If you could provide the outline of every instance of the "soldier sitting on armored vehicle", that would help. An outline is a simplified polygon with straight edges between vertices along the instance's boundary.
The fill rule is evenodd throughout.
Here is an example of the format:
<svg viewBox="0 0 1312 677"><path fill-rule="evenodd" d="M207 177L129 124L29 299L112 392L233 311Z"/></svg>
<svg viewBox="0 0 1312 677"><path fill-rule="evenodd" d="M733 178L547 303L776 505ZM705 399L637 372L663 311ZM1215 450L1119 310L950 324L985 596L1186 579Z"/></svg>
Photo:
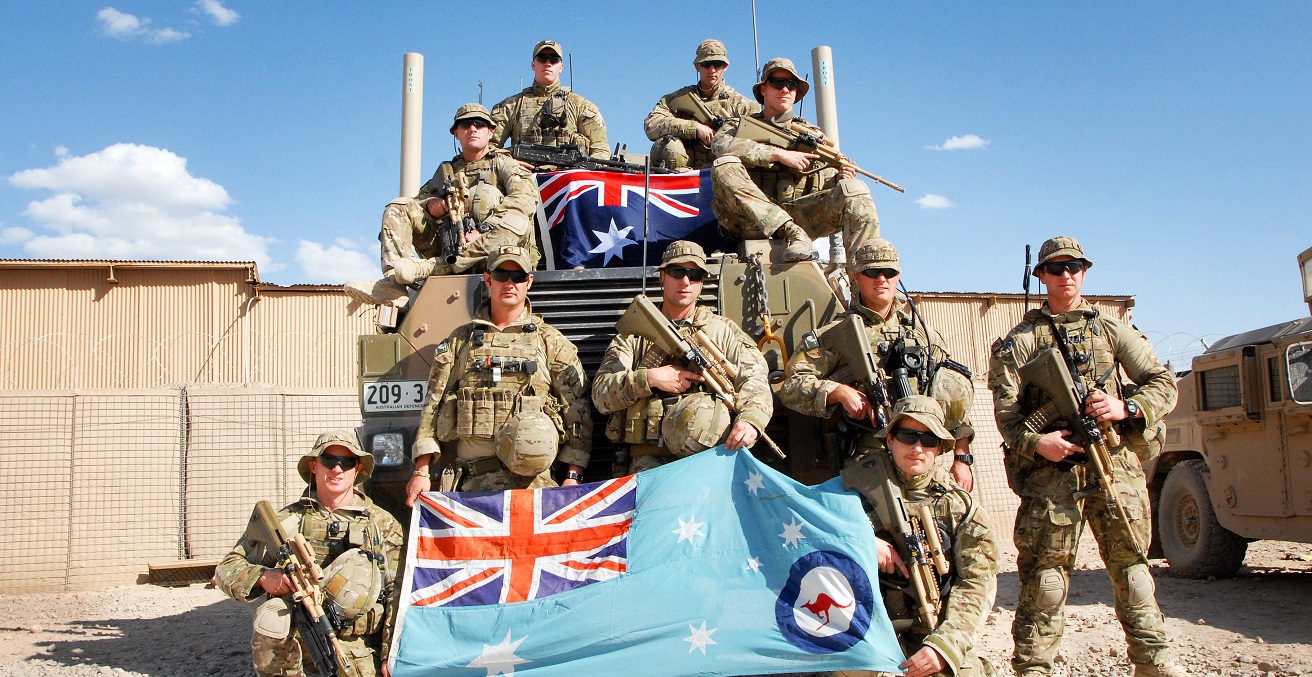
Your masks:
<svg viewBox="0 0 1312 677"><path fill-rule="evenodd" d="M557 486L549 471L557 460L568 466L565 484L577 484L591 452L591 409L587 400L587 380L574 345L540 316L532 314L527 294L533 280L527 251L517 247L504 247L493 253L483 279L490 297L479 306L473 321L458 328L436 347L428 390L411 454L416 470L407 487L407 504L412 505L420 493L433 489L429 470L441 452L438 442L454 445L455 474L443 475L440 490L486 491Z"/></svg>
<svg viewBox="0 0 1312 677"><path fill-rule="evenodd" d="M674 170L710 168L714 157L710 146L715 133L726 120L759 112L760 106L740 94L723 81L729 62L725 46L718 40L708 39L697 47L694 63L699 81L662 97L645 120L644 131L654 143L651 150L651 164Z"/></svg>
<svg viewBox="0 0 1312 677"><path fill-rule="evenodd" d="M847 268L859 291L859 302L829 325L804 335L788 364L780 395L781 404L801 413L828 418L833 408L841 409L847 419L840 421L844 448L842 452L847 465L883 448L883 440L873 433L885 423L888 408L900 398L914 394L928 394L940 402L947 415L947 425L956 440L951 472L958 484L969 491L973 485L969 444L974 435L968 416L974 393L968 369L952 360L943 352L941 339L931 343L922 323L917 327L915 310L897 295L900 266L897 249L888 241L876 238L853 251Z"/></svg>
<svg viewBox="0 0 1312 677"><path fill-rule="evenodd" d="M530 271L538 261L532 225L539 198L533 179L507 152L490 144L495 129L491 114L481 104L469 103L457 109L450 131L461 145L461 153L442 165L414 198L397 198L386 206L379 238L384 279L369 282L351 281L344 288L352 298L367 304L392 304L403 308L408 300L407 287L434 275L482 272L488 253L504 246L521 246L529 252Z"/></svg>
<svg viewBox="0 0 1312 677"><path fill-rule="evenodd" d="M533 50L531 66L535 76L532 85L496 104L491 111L496 128L492 143L496 147L503 147L508 139L515 146L522 143L543 144L553 146L576 145L589 156L602 159L610 158L605 122L597 106L559 83L565 54L560 44L551 40L537 42ZM524 169L535 169L529 163L520 161Z"/></svg>
<svg viewBox="0 0 1312 677"><path fill-rule="evenodd" d="M711 206L723 229L742 239L780 238L786 246L783 261L813 260L818 257L811 239L841 232L852 250L880 234L877 212L868 186L856 178L857 167L845 164L839 169L814 165L820 155L782 147L767 141L772 138L803 133L821 140L824 134L798 117L795 109L809 90L809 84L800 78L792 62L784 57L768 60L753 91L757 101L763 103L764 111L726 122L714 136L711 146L716 157L712 171L714 198Z"/></svg>

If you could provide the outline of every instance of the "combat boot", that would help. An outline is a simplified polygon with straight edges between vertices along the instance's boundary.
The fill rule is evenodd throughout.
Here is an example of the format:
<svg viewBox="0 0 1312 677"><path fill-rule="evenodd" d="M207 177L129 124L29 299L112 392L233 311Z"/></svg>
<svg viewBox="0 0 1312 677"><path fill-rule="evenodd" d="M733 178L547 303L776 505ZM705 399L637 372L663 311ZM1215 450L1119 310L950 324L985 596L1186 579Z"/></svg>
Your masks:
<svg viewBox="0 0 1312 677"><path fill-rule="evenodd" d="M1133 673L1134 677L1190 677L1190 673L1184 669L1174 664L1169 660L1161 663L1144 665L1136 665Z"/></svg>
<svg viewBox="0 0 1312 677"><path fill-rule="evenodd" d="M785 248L783 255L783 262L798 262L818 259L818 252L816 252L814 244L804 230L791 221L777 228L773 235L784 240Z"/></svg>

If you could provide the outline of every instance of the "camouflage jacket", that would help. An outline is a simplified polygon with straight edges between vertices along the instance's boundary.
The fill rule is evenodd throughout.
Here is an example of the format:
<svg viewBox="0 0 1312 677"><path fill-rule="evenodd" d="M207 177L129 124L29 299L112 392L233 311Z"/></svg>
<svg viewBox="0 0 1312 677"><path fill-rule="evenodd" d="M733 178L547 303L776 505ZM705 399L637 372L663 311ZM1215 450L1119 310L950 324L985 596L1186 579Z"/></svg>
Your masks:
<svg viewBox="0 0 1312 677"><path fill-rule="evenodd" d="M399 588L396 584L404 541L402 529L391 514L377 506L357 488L348 505L332 511L319 502L315 490L307 489L300 499L277 512L278 521L289 535L302 534L312 547L319 565L326 566L348 549L358 547L383 556L382 570L384 581L382 598L388 601L381 610L383 639L386 648L397 609ZM231 598L243 602L253 600L265 593L258 585L259 576L277 563L277 549L269 541L258 521L253 516L242 537L217 567L213 579L216 587ZM369 611L356 620L361 624L376 623L378 611Z"/></svg>
<svg viewBox="0 0 1312 677"><path fill-rule="evenodd" d="M508 139L513 144L528 142L552 145L576 144L588 155L595 158L609 159L610 155L605 122L596 106L586 99L557 84L549 87L542 87L535 84L495 105L491 113L496 130L491 143L495 146L503 146ZM544 117L561 117L559 126L550 122L543 126Z"/></svg>
<svg viewBox="0 0 1312 677"><path fill-rule="evenodd" d="M1092 384L1116 363L1119 367L1106 384L1106 392L1121 399L1133 399L1143 413L1143 419L1122 422L1117 426L1128 432L1152 431L1175 406L1178 394L1174 377L1160 362L1147 338L1134 327L1122 321L1102 316L1085 300L1076 310L1054 316L1046 302L1040 307L1029 311L1021 322L1006 336L993 344L988 385L994 394L995 416L1009 453L1031 460L1041 434L1028 431L1023 426L1024 419L1049 400L1036 386L1022 381L1017 370L1040 351L1054 344L1052 329L1054 322L1065 330L1072 353L1093 356L1084 360L1080 370L1087 384ZM1070 422L1057 418L1043 430L1072 429ZM1123 384L1122 376L1134 385Z"/></svg>
<svg viewBox="0 0 1312 677"><path fill-rule="evenodd" d="M975 640L996 599L996 580L1000 559L999 548L986 511L974 504L970 495L956 485L947 469L942 465L923 475L907 478L895 467L889 454L880 452L844 470L842 474L844 486L862 493L863 504L886 479L892 479L902 492L909 514L915 515L922 505L928 505L936 521L950 569L946 581L940 577L940 589L946 591L936 628L926 628L919 618L916 599L904 588L883 585L889 577L881 572L879 576L884 593L885 608L892 620L911 622L894 624L907 627L898 634L908 655L922 646L932 646L946 661L950 669L945 674L959 674L972 655ZM874 511L867 513L878 536L891 544L895 542ZM906 560L907 553L898 553Z"/></svg>
<svg viewBox="0 0 1312 677"><path fill-rule="evenodd" d="M537 186L530 173L511 158L509 151L499 148L492 148L483 158L470 162L459 154L443 165L448 165L452 174L462 174L466 187L471 188L479 184L487 184L494 187L504 196L499 205L493 207L486 223L492 226L503 227L520 236L528 232L535 216L539 201ZM422 202L434 196L443 181L444 168L439 168L430 180L422 186L416 199ZM472 212L473 204L466 204L466 210Z"/></svg>
<svg viewBox="0 0 1312 677"><path fill-rule="evenodd" d="M790 202L811 194L834 187L838 180L838 169L827 167L805 175L783 166L770 162L775 146L737 137L740 119L730 119L718 130L712 142L712 152L718 158L724 156L734 156L740 159L746 167L751 178L767 197L778 203ZM750 114L755 118L789 130L795 125L801 125L809 132L823 136L819 130L791 112L768 121L762 111Z"/></svg>
<svg viewBox="0 0 1312 677"><path fill-rule="evenodd" d="M574 345L527 306L521 315L503 330L490 321L490 305L485 301L477 310L473 321L460 327L437 346L428 385L429 391L416 436L417 440L454 441L462 437L493 439L498 429L515 413L516 397L531 387L536 395L549 396L545 412L556 422L562 438L557 460L586 468L591 452L592 412L587 400L588 382ZM494 372L488 366L489 358L504 357L522 364L529 360L535 362L531 373L521 366L517 371L507 366Z"/></svg>
<svg viewBox="0 0 1312 677"><path fill-rule="evenodd" d="M672 100L687 93L692 93L700 98L714 116L729 119L760 112L760 105L742 95L727 84L723 84L708 96L703 94L698 84L693 84L666 95L660 99L644 122L644 130L649 140L655 141L666 135L671 135L683 139L696 139L696 121L677 116L670 106Z"/></svg>
<svg viewBox="0 0 1312 677"><path fill-rule="evenodd" d="M704 307L697 307L690 319L676 322L682 328L701 329L740 371L734 385L738 410L734 419L748 422L760 431L764 430L773 413L773 397L769 384L766 364L761 353L750 339L733 321L718 315ZM593 402L601 413L623 415L626 410L646 409L634 405L660 395L647 385L647 368L635 368L652 347L649 341L635 336L625 337L617 336L610 343L595 378L592 391ZM695 384L685 394L702 392L701 387Z"/></svg>

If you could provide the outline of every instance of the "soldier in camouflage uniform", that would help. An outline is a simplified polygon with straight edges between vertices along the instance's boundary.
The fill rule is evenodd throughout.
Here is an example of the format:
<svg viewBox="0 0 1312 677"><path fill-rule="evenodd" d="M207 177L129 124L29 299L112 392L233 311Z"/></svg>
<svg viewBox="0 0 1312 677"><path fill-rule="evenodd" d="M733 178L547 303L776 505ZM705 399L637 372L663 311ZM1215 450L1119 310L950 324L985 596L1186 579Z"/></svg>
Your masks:
<svg viewBox="0 0 1312 677"><path fill-rule="evenodd" d="M341 575L351 581L340 589L355 594L356 601L338 611L344 624L337 633L346 654L363 676L377 675L389 644L397 605L396 582L403 543L402 529L388 512L379 508L356 487L367 479L373 468L373 457L361 448L353 430L339 430L320 434L311 452L300 458L298 472L309 485L301 499L277 512L277 518L288 535L302 534L312 547L319 565L325 568L326 583ZM276 569L277 549L254 517L242 538L216 569L213 581L216 587L235 600L247 602L267 593L268 599L255 610L252 643L254 669L258 676L301 676L305 666L315 669L300 634L292 625L291 583L281 569ZM339 601L330 594L329 610ZM324 585L326 590L339 589L334 585Z"/></svg>
<svg viewBox="0 0 1312 677"><path fill-rule="evenodd" d="M702 375L666 362L667 357L640 336L616 336L609 345L595 378L591 397L599 412L611 415L606 432L610 440L629 445L630 466L617 460L617 475L650 469L723 443L729 450L753 446L772 416L773 400L764 359L757 347L734 322L697 305L706 272L706 256L700 244L678 240L667 247L659 267L662 286L661 312L688 335L700 329L739 371L733 387L738 411L734 413L702 387Z"/></svg>
<svg viewBox="0 0 1312 677"><path fill-rule="evenodd" d="M714 158L710 145L717 128L677 114L671 109L671 101L690 94L698 97L713 116L726 120L759 112L760 106L740 94L724 81L724 75L729 63L723 42L711 39L701 42L696 51L694 64L699 77L697 83L682 88L661 98L644 122L644 130L650 140L654 141L651 151L651 160L654 166L662 164L669 169L699 169L710 167Z"/></svg>
<svg viewBox="0 0 1312 677"><path fill-rule="evenodd" d="M368 304L394 303L402 308L408 300L406 286L435 275L482 272L488 253L508 244L526 248L531 252L530 263L535 266L538 258L532 226L539 200L533 177L504 151L491 144L494 128L491 115L481 104L472 103L461 106L456 112L450 131L460 143L461 153L442 165L414 198L395 198L385 209L380 236L382 267L385 279L371 282L349 281L344 288L351 297ZM446 198L439 196L446 181L465 186L464 212L479 225L464 236L464 244L459 251L444 252L440 232L450 225L450 209Z"/></svg>
<svg viewBox="0 0 1312 677"><path fill-rule="evenodd" d="M610 158L605 122L595 104L559 84L565 53L559 43L544 39L535 45L531 65L534 72L534 82L531 86L495 105L492 110L492 118L496 126L493 145L501 148L509 140L512 144L533 143L557 146L575 144L588 156L603 159ZM534 169L528 163L520 162L527 169Z"/></svg>
<svg viewBox="0 0 1312 677"><path fill-rule="evenodd" d="M505 246L492 255L484 279L491 296L477 310L473 321L460 327L437 346L428 385L429 391L411 453L417 468L406 489L410 506L421 492L433 490L429 468L440 452L439 442L453 446L456 476L440 490L485 491L556 486L549 471L556 460L567 466L566 485L576 484L590 457L592 423L587 398L587 380L574 345L540 316L532 313L527 294L533 279L526 250Z"/></svg>
<svg viewBox="0 0 1312 677"><path fill-rule="evenodd" d="M898 341L914 350L930 351L937 368L930 377L929 394L941 403L947 414L947 424L956 439L951 473L959 485L968 491L973 488L972 457L969 446L975 432L968 419L974 391L969 369L950 360L943 348L944 342L938 335L931 346L923 327L916 323L907 303L898 296L897 287L900 276L899 253L887 240L876 238L853 251L847 268L859 291L859 302L824 328L805 334L789 362L780 394L781 404L804 414L828 418L836 404L847 417L847 425L857 431L854 440L849 432L847 463L883 449L882 439L874 433L875 409L864 392L854 386L856 377L842 354L824 344L824 333L853 315L861 317L871 349L879 352L878 365L888 378L890 350ZM909 385L917 392L924 388L913 376Z"/></svg>
<svg viewBox="0 0 1312 677"><path fill-rule="evenodd" d="M811 239L841 232L851 250L880 235L878 215L868 186L856 178L855 167L827 168L803 175L818 156L737 137L740 122L731 119L722 126L711 143L715 158L712 173L714 198L711 206L722 227L741 239L778 238L785 242L784 261L812 260L818 257ZM824 134L795 115L795 109L809 90L809 84L798 76L792 61L778 57L767 62L753 91L757 101L763 103L763 110L751 116L787 130L799 126L821 138Z"/></svg>
<svg viewBox="0 0 1312 677"><path fill-rule="evenodd" d="M970 494L958 488L945 469L935 463L940 451L952 448L955 439L945 426L944 411L937 401L925 396L911 396L896 403L889 424L876 434L886 441L887 453L875 454L842 472L845 487L860 492L864 501L880 501L880 487L890 479L901 492L910 516L917 516L922 505L931 509L949 566L949 574L939 578L939 588L947 596L941 600L937 626L931 627L918 615L919 604L908 582L907 566L889 539L892 525L881 524L876 510L868 513L878 536L877 547L885 605L907 660L900 666L908 677L982 677L996 674L990 663L974 653L974 642L996 598L996 578L999 565L999 549L986 512L975 504ZM867 671L836 672L837 677L858 677L880 674Z"/></svg>
<svg viewBox="0 0 1312 677"><path fill-rule="evenodd" d="M1085 413L1118 429L1124 439L1143 439L1160 433L1159 421L1176 405L1177 391L1173 376L1158 360L1149 341L1132 325L1102 315L1080 295L1089 262L1075 238L1058 236L1043 243L1034 273L1045 286L1047 302L1032 311L1005 337L993 343L990 373L997 423L1006 443L1004 460L1010 486L1021 498L1015 526L1021 594L1013 628L1015 673L1024 677L1051 674L1053 659L1064 628L1063 612L1082 528L1087 523L1095 538L1113 586L1115 612L1124 629L1136 677L1173 677L1188 674L1170 660L1163 616L1156 603L1154 582L1146 560L1135 552L1130 533L1116 520L1098 489L1086 497L1083 489L1097 483L1092 471L1069 457L1085 450L1066 439L1076 422L1056 419L1035 434L1022 426L1025 419L1049 400L1038 388L1022 379L1017 370L1039 352L1056 344L1055 331L1063 335L1082 377L1091 384L1119 364L1117 375L1089 396ZM1116 482L1139 543L1151 542L1150 507L1145 475L1138 458L1126 445L1111 449ZM1135 385L1122 386L1122 376Z"/></svg>

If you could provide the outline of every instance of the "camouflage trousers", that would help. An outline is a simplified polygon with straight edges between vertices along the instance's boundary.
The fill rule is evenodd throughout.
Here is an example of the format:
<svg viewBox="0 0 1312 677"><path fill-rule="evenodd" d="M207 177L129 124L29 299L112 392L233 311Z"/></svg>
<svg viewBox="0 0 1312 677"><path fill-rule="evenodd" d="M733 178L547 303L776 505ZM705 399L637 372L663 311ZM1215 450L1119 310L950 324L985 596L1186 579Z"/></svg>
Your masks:
<svg viewBox="0 0 1312 677"><path fill-rule="evenodd" d="M684 139L671 135L665 135L653 143L650 152L652 167L663 166L668 169L682 171L710 167L714 159L711 149L696 139Z"/></svg>
<svg viewBox="0 0 1312 677"><path fill-rule="evenodd" d="M417 199L393 200L385 209L379 237L381 262L384 275L390 277L398 260L411 258L436 259L432 275L479 273L484 271L488 253L502 246L519 246L529 250L531 267L536 267L539 256L531 227L522 237L507 228L496 226L463 247L451 263L447 263L451 253L442 251L440 228L446 222L434 219L428 215L422 203Z"/></svg>
<svg viewBox="0 0 1312 677"><path fill-rule="evenodd" d="M740 162L726 162L722 160L712 168L713 196L712 209L724 230L741 239L760 239L770 237L780 227L790 221L796 222L812 239L842 232L847 251L855 251L863 242L880 237L880 227L876 208L867 185L858 179L840 180L836 186L809 194L795 200L776 204L752 180L745 166Z"/></svg>
<svg viewBox="0 0 1312 677"><path fill-rule="evenodd" d="M251 644L254 670L258 677L300 677L307 674L319 674L298 630L291 627L291 609L286 599L274 598L263 603L257 610ZM340 639L344 652L356 668L360 677L373 677L378 674L378 645L381 639L380 634L375 636Z"/></svg>
<svg viewBox="0 0 1312 677"><path fill-rule="evenodd" d="M1064 627L1064 609L1083 526L1087 523L1095 538L1113 588L1114 609L1126 635L1129 659L1138 666L1167 662L1169 652L1163 616L1156 602L1154 582L1149 568L1134 551L1129 532L1117 521L1098 488L1093 473L1080 465L1068 470L1042 459L1030 460L1007 454L1008 472L1021 496L1014 532L1021 592L1012 631L1015 647L1012 661L1016 674L1049 674ZM1135 535L1142 544L1151 542L1150 508L1145 476L1135 454L1120 448L1113 456L1114 474ZM1076 495L1092 483L1096 486L1084 499Z"/></svg>

